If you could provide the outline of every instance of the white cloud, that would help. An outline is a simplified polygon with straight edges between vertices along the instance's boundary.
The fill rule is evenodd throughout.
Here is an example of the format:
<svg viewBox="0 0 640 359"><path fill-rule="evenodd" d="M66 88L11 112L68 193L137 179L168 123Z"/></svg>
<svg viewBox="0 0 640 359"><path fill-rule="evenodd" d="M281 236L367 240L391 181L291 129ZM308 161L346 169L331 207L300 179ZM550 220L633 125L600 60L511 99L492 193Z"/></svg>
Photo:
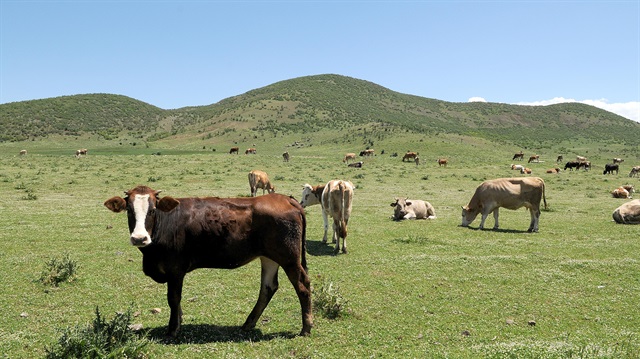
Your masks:
<svg viewBox="0 0 640 359"><path fill-rule="evenodd" d="M468 102L487 102L484 98L480 97L473 97L469 98Z"/></svg>
<svg viewBox="0 0 640 359"><path fill-rule="evenodd" d="M533 102L524 102L516 103L517 105L540 106L562 103L570 103L574 102L586 104L614 113L637 122L640 122L640 102L610 103L605 99L593 100L582 100L568 99L561 97L557 97L552 99Z"/></svg>

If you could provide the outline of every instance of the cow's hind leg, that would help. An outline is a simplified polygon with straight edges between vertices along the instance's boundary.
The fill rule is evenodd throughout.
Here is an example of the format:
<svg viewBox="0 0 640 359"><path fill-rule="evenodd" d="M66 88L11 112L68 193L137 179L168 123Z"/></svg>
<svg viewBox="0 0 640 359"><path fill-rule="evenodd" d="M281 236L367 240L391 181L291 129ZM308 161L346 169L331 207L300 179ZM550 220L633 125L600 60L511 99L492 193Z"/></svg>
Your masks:
<svg viewBox="0 0 640 359"><path fill-rule="evenodd" d="M322 213L324 226L324 233L322 242L325 243L327 243L328 228L328 216L326 212L323 207Z"/></svg>
<svg viewBox="0 0 640 359"><path fill-rule="evenodd" d="M295 263L283 268L294 288L298 296L301 307L302 321L302 329L300 333L301 336L306 336L310 334L313 324L313 320L311 298L311 286L309 276L300 263Z"/></svg>
<svg viewBox="0 0 640 359"><path fill-rule="evenodd" d="M494 225L493 229L498 229L499 227L499 207L495 208L493 212L494 220Z"/></svg>
<svg viewBox="0 0 640 359"><path fill-rule="evenodd" d="M260 257L261 263L261 283L259 297L251 313L250 313L242 327L242 330L248 331L254 328L262 313L275 293L278 289L278 280L277 276L279 267L277 263L270 259L265 257Z"/></svg>
<svg viewBox="0 0 640 359"><path fill-rule="evenodd" d="M538 230L539 218L541 213L539 209L534 210L532 207L530 210L531 216L530 228L529 226L528 231L529 232L538 232Z"/></svg>

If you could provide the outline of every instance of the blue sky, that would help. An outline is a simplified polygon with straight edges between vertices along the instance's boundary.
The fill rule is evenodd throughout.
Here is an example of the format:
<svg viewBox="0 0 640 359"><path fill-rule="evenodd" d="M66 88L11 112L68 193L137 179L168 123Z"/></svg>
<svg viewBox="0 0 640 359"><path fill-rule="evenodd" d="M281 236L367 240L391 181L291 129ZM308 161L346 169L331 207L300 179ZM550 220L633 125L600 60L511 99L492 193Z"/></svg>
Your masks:
<svg viewBox="0 0 640 359"><path fill-rule="evenodd" d="M481 101L540 105L570 101L588 103L640 122L640 1L571 1L567 0L489 1L214 1L210 0L160 1L58 1L0 0L0 103L88 93L110 93L128 96L165 109L205 105L280 81L302 76L331 73L367 80L398 92L453 102Z"/></svg>

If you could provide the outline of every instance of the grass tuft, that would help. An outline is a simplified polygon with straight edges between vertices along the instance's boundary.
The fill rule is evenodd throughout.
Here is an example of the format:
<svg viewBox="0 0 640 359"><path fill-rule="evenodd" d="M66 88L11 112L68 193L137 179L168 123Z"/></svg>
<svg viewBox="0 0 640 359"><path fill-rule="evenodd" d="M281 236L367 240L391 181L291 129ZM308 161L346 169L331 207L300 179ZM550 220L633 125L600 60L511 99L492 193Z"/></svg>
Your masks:
<svg viewBox="0 0 640 359"><path fill-rule="evenodd" d="M70 282L75 279L78 266L77 262L70 258L69 254L65 253L61 258L53 257L46 263L45 268L41 273L40 280L43 284L50 286L58 287L61 282Z"/></svg>

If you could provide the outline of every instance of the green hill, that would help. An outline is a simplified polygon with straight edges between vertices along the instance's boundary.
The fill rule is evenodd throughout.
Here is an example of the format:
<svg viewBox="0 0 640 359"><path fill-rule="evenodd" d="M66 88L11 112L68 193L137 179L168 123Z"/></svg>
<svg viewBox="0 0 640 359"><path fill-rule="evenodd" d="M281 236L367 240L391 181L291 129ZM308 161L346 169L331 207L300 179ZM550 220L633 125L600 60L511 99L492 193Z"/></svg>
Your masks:
<svg viewBox="0 0 640 359"><path fill-rule="evenodd" d="M110 140L123 136L133 136L149 141L167 141L188 140L196 136L216 137L239 131L245 136L258 136L266 132L280 134L298 133L302 134L329 129L341 131L364 125L371 125L433 135L439 133L460 134L527 145L541 142L580 139L599 142L612 142L637 147L640 136L640 124L617 115L588 105L571 103L548 106L524 106L493 103L453 103L399 93L370 82L338 75L316 75L286 80L205 106L166 110L124 96L104 94L79 95L12 103L0 105L0 141L18 141L43 138L52 135L77 136L84 134L96 134Z"/></svg>

